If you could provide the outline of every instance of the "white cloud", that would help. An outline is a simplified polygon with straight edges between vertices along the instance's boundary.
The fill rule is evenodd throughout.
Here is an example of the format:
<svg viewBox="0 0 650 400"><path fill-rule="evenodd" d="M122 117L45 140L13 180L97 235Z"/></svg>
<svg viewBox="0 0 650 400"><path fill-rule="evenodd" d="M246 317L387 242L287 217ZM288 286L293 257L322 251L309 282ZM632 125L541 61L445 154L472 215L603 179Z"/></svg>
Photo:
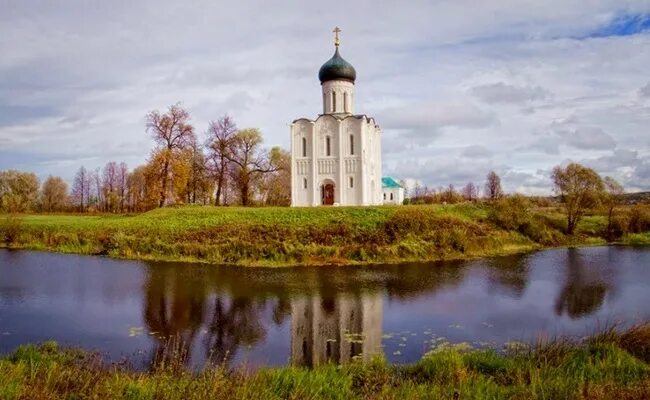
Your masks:
<svg viewBox="0 0 650 400"><path fill-rule="evenodd" d="M400 178L417 178L432 186L483 180L487 168L498 168L508 189L541 191L543 178L537 171L545 171L566 159L592 160L632 148L638 155L615 169L631 186L650 190L644 159L650 158L650 86L647 73L650 62L650 34L598 37L592 34L621 15L650 13L650 3L644 0L618 0L521 2L511 1L478 2L467 0L398 3L350 2L311 3L242 1L225 6L206 0L184 4L167 1L141 0L84 5L72 1L38 2L26 0L3 7L0 20L0 168L33 169L43 177L52 172L70 178L81 162L91 169L113 159L126 161L132 166L145 161L152 143L144 131L144 114L183 100L199 133L205 130L209 121L229 112L241 127L256 126L264 132L266 144L289 146L288 123L299 116L314 117L321 109L317 70L333 51L331 30L336 24L343 27L341 54L358 69L356 111L373 116L384 130L385 172Z"/></svg>

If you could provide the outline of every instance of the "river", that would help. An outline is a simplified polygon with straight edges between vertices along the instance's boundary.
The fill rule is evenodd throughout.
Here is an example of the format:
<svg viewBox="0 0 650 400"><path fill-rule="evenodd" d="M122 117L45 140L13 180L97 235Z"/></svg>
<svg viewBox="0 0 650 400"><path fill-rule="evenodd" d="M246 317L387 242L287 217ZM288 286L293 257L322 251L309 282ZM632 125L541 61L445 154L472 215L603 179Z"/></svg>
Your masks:
<svg viewBox="0 0 650 400"><path fill-rule="evenodd" d="M146 369L171 357L179 357L188 367L197 369L210 364L261 366L294 364L311 366L330 361L343 362L380 353L393 363L413 362L439 343L466 343L474 348L493 347L500 349L515 342L531 342L543 337L586 335L615 323L627 324L650 320L650 247L605 247L546 250L528 254L471 261L358 267L298 267L269 269L119 260L107 258L26 251L0 250L0 353L6 354L22 344L54 339L62 344L96 350L112 361L127 359L133 368Z"/></svg>

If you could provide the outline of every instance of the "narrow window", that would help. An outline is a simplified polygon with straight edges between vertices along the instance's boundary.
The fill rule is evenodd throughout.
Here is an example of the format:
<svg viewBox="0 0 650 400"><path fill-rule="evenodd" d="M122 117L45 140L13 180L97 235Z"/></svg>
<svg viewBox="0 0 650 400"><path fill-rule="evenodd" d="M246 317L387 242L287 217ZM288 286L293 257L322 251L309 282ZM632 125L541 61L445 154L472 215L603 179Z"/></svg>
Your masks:
<svg viewBox="0 0 650 400"><path fill-rule="evenodd" d="M349 177L349 187L352 188L354 187L354 181L353 177Z"/></svg>
<svg viewBox="0 0 650 400"><path fill-rule="evenodd" d="M348 94L346 91L344 94L344 111L347 112L348 112Z"/></svg>
<svg viewBox="0 0 650 400"><path fill-rule="evenodd" d="M383 193L383 199L386 200L386 193Z"/></svg>
<svg viewBox="0 0 650 400"><path fill-rule="evenodd" d="M303 137L302 140L302 156L305 157L307 156L307 143L306 138Z"/></svg>
<svg viewBox="0 0 650 400"><path fill-rule="evenodd" d="M390 193L390 199L392 202L393 198L393 193Z"/></svg>
<svg viewBox="0 0 650 400"><path fill-rule="evenodd" d="M331 140L330 136L327 136L326 139L326 156L331 156Z"/></svg>
<svg viewBox="0 0 650 400"><path fill-rule="evenodd" d="M336 112L336 96L334 90L332 93L332 112Z"/></svg>
<svg viewBox="0 0 650 400"><path fill-rule="evenodd" d="M323 92L323 113L325 114L327 113L326 102L326 97L327 97L325 92Z"/></svg>
<svg viewBox="0 0 650 400"><path fill-rule="evenodd" d="M350 141L350 154L353 155L354 155L354 136L352 135L351 134L349 139Z"/></svg>
<svg viewBox="0 0 650 400"><path fill-rule="evenodd" d="M308 187L308 182L306 178L303 178L303 185L304 189L307 189Z"/></svg>

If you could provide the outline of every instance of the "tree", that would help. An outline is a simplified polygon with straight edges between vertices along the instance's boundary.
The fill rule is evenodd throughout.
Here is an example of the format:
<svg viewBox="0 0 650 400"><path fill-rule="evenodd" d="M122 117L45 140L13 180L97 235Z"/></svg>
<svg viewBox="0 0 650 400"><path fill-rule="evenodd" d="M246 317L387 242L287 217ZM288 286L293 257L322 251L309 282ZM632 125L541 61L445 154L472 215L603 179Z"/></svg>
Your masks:
<svg viewBox="0 0 650 400"><path fill-rule="evenodd" d="M41 203L43 211L47 212L60 211L66 207L68 196L68 185L62 178L49 175L43 184L41 192Z"/></svg>
<svg viewBox="0 0 650 400"><path fill-rule="evenodd" d="M474 201L479 198L478 197L478 188L472 183L474 182L468 182L463 188L462 190L462 194L465 200L470 201Z"/></svg>
<svg viewBox="0 0 650 400"><path fill-rule="evenodd" d="M487 176L487 180L485 186L485 196L490 200L497 200L503 196L503 191L501 186L501 182L500 178L494 171L490 171Z"/></svg>
<svg viewBox="0 0 650 400"><path fill-rule="evenodd" d="M35 174L26 172L22 172L15 170L8 170L6 171L0 171L0 210L8 212L25 212L31 210L35 205L38 197L39 181Z"/></svg>
<svg viewBox="0 0 650 400"><path fill-rule="evenodd" d="M146 117L147 122L146 125L147 130L152 136L160 149L165 151L158 154L162 156L162 169L160 175L160 184L159 207L165 206L170 190L169 184L170 180L170 170L171 158L174 150L183 150L195 139L193 127L189 124L190 116L189 112L181 107L180 103L168 107L168 111L163 114L156 110L150 112Z"/></svg>
<svg viewBox="0 0 650 400"><path fill-rule="evenodd" d="M235 122L227 115L216 121L212 121L208 129L206 146L208 150L208 156L210 163L210 167L216 184L215 205L220 205L222 201L222 195L225 190L226 181L228 174L228 169L230 165L230 161L227 155L231 148L231 142L237 131Z"/></svg>
<svg viewBox="0 0 650 400"><path fill-rule="evenodd" d="M265 174L261 187L263 195L263 201L265 205L280 206L288 206L291 202L291 166L291 156L289 152L278 147L273 147L269 154L269 159L271 164L277 167L277 171Z"/></svg>
<svg viewBox="0 0 650 400"><path fill-rule="evenodd" d="M604 193L603 200L607 208L608 216L608 221L607 232L611 235L613 226L612 223L614 210L616 206L622 202L624 193L625 193L623 186L613 178L609 177L604 177L603 182L605 191Z"/></svg>
<svg viewBox="0 0 650 400"><path fill-rule="evenodd" d="M245 129L237 132L233 137L229 145L229 149L226 153L226 158L233 164L232 175L239 192L242 205L247 207L251 202L252 193L251 189L256 180L266 173L277 171L278 167L272 164L267 155L261 150L262 136L258 129Z"/></svg>
<svg viewBox="0 0 650 400"><path fill-rule="evenodd" d="M564 203L567 216L567 233L572 235L586 210L598 205L604 189L603 181L597 173L592 169L576 163L571 163L564 168L557 166L553 169L552 176L554 184L554 190L561 197L561 201Z"/></svg>
<svg viewBox="0 0 650 400"><path fill-rule="evenodd" d="M116 208L119 201L119 196L117 192L119 168L116 162L113 161L106 164L102 172L103 178L101 186L103 187L101 191L104 199L104 210L109 211L115 211Z"/></svg>
<svg viewBox="0 0 650 400"><path fill-rule="evenodd" d="M127 164L123 162L121 162L118 167L117 182L116 181L117 186L116 189L119 199L119 204L120 212L124 212L126 200L128 189L128 180L129 172Z"/></svg>
<svg viewBox="0 0 650 400"><path fill-rule="evenodd" d="M81 166L77 172L74 179L72 189L72 196L73 200L79 207L80 211L84 212L87 206L88 206L90 194L91 179L91 175L84 166Z"/></svg>

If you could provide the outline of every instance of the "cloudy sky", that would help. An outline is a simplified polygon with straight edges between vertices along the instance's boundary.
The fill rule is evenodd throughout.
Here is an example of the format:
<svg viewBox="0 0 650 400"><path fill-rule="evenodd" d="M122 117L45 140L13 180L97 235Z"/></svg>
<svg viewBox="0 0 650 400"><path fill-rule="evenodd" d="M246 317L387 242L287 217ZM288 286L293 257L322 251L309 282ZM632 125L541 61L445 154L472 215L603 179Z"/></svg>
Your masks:
<svg viewBox="0 0 650 400"><path fill-rule="evenodd" d="M33 171L43 178L52 173L70 180L80 164L92 169L112 160L125 161L132 167L144 162L154 144L144 129L144 114L180 101L189 109L198 134L202 136L210 121L229 113L240 127L259 127L267 145L289 146L289 122L299 117L315 117L322 107L317 71L333 52L332 28L337 25L343 28L341 54L357 68L356 111L374 116L383 129L384 174L403 179L416 179L434 187L451 183L459 186L471 180L481 184L490 168L498 171L508 192L550 193L549 171L553 166L570 160L582 162L622 181L629 190L650 190L650 0L622 0L376 1L169 1L165 0L63 1L0 0L0 169L12 168Z"/></svg>

